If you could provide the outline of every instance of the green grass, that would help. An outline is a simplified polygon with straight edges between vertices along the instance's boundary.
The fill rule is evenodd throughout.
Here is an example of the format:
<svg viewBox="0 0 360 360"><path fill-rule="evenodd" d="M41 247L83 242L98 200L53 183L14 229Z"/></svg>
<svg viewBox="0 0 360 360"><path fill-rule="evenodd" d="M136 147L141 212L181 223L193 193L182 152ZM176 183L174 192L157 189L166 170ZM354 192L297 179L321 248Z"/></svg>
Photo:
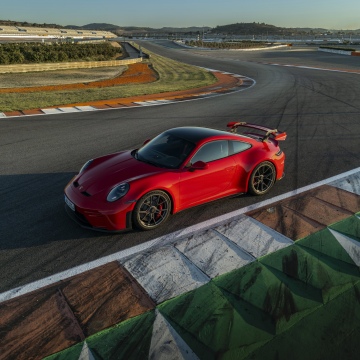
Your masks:
<svg viewBox="0 0 360 360"><path fill-rule="evenodd" d="M105 88L81 90L70 90L42 92L1 94L0 99L0 111L3 112L59 106L68 104L92 101L151 94L184 90L210 85L216 82L215 76L211 73L203 69L182 63L160 56L145 50L150 56L150 60L145 60L150 63L158 75L158 80L152 83L140 84L130 84Z"/></svg>

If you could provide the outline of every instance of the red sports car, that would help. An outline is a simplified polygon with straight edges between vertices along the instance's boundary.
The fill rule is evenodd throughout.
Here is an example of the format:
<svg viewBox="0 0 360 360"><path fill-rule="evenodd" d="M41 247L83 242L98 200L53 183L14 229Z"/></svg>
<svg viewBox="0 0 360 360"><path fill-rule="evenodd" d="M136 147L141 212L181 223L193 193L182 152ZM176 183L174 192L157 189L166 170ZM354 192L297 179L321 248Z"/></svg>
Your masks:
<svg viewBox="0 0 360 360"><path fill-rule="evenodd" d="M139 149L123 151L89 160L65 188L65 200L67 212L82 226L93 229L111 231L130 229L133 225L142 230L154 229L164 223L170 215L191 207L232 195L249 192L255 195L262 195L268 192L275 182L284 176L284 167L285 155L278 145L278 140L285 140L286 133L257 125L240 122L233 122L228 124L230 132L198 127L181 127L168 130L148 141ZM237 133L238 128L251 129L251 132Z"/></svg>

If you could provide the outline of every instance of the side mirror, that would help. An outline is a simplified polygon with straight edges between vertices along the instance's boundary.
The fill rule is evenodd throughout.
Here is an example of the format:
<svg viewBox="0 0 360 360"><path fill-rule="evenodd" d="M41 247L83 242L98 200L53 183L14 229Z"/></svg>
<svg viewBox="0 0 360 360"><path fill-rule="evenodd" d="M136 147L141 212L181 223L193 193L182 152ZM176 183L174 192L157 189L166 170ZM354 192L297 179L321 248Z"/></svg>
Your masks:
<svg viewBox="0 0 360 360"><path fill-rule="evenodd" d="M193 170L204 170L208 168L208 164L202 161L198 161L196 162L192 165L191 165L190 169Z"/></svg>

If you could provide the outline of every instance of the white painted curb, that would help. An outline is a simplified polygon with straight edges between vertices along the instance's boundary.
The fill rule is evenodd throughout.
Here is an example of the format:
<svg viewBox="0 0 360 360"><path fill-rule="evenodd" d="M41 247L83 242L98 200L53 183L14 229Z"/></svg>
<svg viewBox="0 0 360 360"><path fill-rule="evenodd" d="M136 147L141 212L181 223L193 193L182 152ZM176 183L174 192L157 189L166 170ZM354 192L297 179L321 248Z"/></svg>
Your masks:
<svg viewBox="0 0 360 360"><path fill-rule="evenodd" d="M205 231L240 218L245 213L274 203L323 185L333 183L335 187L342 187L341 180L347 184L346 178L353 177L357 183L358 176L360 179L360 167L349 171L318 182L289 192L261 202L243 208L198 224L169 234L128 249L124 250L85 264L73 268L29 284L24 285L0 294L0 303L39 289L65 279L114 261L120 261L126 258L150 249L172 244L183 239ZM354 184L354 190L360 196L360 182L359 185Z"/></svg>

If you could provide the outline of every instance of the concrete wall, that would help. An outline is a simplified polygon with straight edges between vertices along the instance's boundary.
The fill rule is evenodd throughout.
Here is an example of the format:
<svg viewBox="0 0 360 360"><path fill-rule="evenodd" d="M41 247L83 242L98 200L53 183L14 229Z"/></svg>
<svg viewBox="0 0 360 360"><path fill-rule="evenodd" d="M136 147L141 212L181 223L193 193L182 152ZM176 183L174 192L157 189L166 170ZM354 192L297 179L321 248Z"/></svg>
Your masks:
<svg viewBox="0 0 360 360"><path fill-rule="evenodd" d="M144 59L140 58L134 58L136 59L115 60L103 61L81 62L75 62L53 63L27 64L7 65L0 65L0 73L16 73L27 72L44 71L59 70L68 69L87 68L106 67L126 65L140 62Z"/></svg>

